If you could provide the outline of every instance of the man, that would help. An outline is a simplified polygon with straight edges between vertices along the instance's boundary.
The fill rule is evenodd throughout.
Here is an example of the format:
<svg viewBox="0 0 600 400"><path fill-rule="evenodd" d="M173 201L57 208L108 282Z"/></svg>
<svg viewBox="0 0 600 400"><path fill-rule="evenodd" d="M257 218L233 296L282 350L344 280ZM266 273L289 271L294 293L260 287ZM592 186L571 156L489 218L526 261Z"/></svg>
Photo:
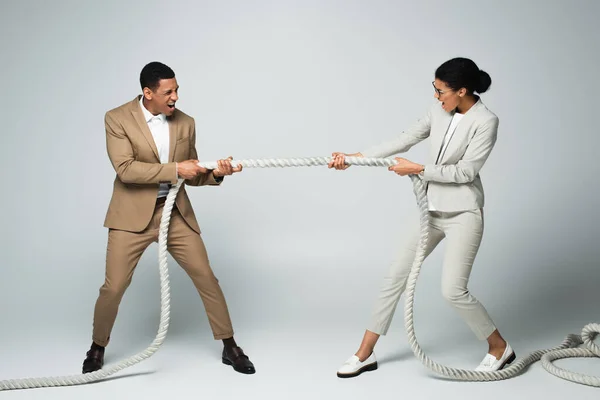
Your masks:
<svg viewBox="0 0 600 400"><path fill-rule="evenodd" d="M208 170L197 165L195 120L175 107L179 87L172 68L158 62L151 62L142 69L140 76L142 95L106 113L105 122L108 155L117 175L114 182L113 191L104 226L108 228L108 235L105 282L100 289L94 312L92 344L83 363L83 374L101 369L104 363L104 355L124 292L130 284L134 270L145 249L153 242L157 242L161 215L170 186L180 178L185 180L177 195L171 216L167 245L169 252L191 278L203 302L215 340L223 340L222 362L231 366L238 372L251 374L255 372L253 364L234 340L232 324L224 296L211 268L198 224L184 186L220 185L225 176L242 171L242 166L233 168L229 160L218 160L218 169Z"/></svg>

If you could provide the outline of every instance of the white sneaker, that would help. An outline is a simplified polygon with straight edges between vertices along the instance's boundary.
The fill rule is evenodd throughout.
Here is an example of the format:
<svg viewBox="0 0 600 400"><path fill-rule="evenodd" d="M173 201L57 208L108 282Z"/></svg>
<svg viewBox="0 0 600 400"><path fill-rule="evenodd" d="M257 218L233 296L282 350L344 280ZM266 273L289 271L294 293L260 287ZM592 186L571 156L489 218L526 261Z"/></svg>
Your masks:
<svg viewBox="0 0 600 400"><path fill-rule="evenodd" d="M513 350L508 343L503 354L499 360L494 356L488 353L479 365L475 370L478 371L494 371L503 369L507 365L513 362L516 358L515 354Z"/></svg>
<svg viewBox="0 0 600 400"><path fill-rule="evenodd" d="M374 351L370 356L362 362L359 359L356 355L351 356L337 371L337 376L341 378L348 378L357 376L364 372L376 370L378 366Z"/></svg>

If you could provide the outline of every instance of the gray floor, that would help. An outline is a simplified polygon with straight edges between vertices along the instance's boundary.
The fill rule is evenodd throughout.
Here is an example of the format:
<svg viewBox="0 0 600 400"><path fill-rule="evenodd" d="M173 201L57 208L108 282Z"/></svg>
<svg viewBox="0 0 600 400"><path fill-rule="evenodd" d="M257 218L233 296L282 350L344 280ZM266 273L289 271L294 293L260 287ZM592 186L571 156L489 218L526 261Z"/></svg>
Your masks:
<svg viewBox="0 0 600 400"><path fill-rule="evenodd" d="M513 396L520 398L539 392L541 388L559 398L566 396L597 397L597 389L568 382L547 373L538 362L520 376L500 382L478 383L453 382L433 375L415 359L407 344L400 321L394 325L394 331L380 341L377 352L380 363L379 370L351 379L338 379L335 374L337 367L355 349L361 334L359 326L336 330L319 331L287 326L278 331L264 331L249 329L238 335L241 344L257 366L257 375L240 375L220 362L220 344L212 341L201 324L187 332L175 331L152 358L122 371L103 382L72 387L33 389L2 392L3 399L88 399L123 398L163 399L165 395L174 395L178 398L219 399L259 398L264 399L367 399L373 396L387 396L395 398L436 398L455 399L476 398L497 399ZM3 328L3 337L12 339L0 342L1 365L0 379L64 375L77 373L87 344L87 336L67 331L53 331L53 337L60 338L50 348L34 335L20 332L17 326ZM458 367L470 368L481 359L482 345L463 335L464 341L457 341L452 332L446 340L436 340L436 332L432 329L422 332L420 341L429 355L437 361ZM114 363L143 349L150 343L154 332L130 332L120 331L107 354L107 363ZM562 333L550 333L546 336L512 342L521 355L539 348L553 347L562 341ZM559 361L557 365L588 374L600 374L600 359L572 359ZM197 328L205 333L199 334Z"/></svg>
<svg viewBox="0 0 600 400"><path fill-rule="evenodd" d="M188 277L171 262L171 322L165 344L150 359L120 372L104 382L72 387L33 389L1 392L2 399L163 399L165 395L174 394L179 398L210 399L369 399L374 396L397 398L494 399L523 398L543 390L558 397L596 398L598 389L565 381L547 373L538 362L518 377L498 382L475 383L455 382L435 376L413 357L404 332L403 305L399 305L388 336L380 340L376 350L380 363L379 370L348 380L337 379L334 371L358 348L385 263L366 274L353 270L367 262L358 255L346 263L326 258L317 264L296 265L289 260L282 269L275 266L284 262L276 257L259 259L265 264L262 268L219 268L221 281L229 300L238 342L251 357L257 368L257 375L240 375L220 362L221 343L213 341L200 300ZM0 380L30 377L59 376L79 373L82 360L90 342L91 316L97 292L89 289L102 278L102 270L98 268L93 271L96 281L77 276L63 284L64 291L53 291L51 285L32 285L31 279L13 280L18 295L6 296L0 332ZM543 280L532 282L507 276L495 279L497 285L478 291L502 332L521 357L535 350L556 347L568 333L580 333L585 324L598 321L593 275L575 274L568 280L556 275L565 269L549 269ZM414 314L417 337L425 352L436 361L459 368L475 368L485 353L488 345L477 341L464 323L442 299L439 289L439 268L424 268L418 285ZM146 348L156 335L159 319L158 273L154 263L155 249L144 256L136 277L123 300L107 354L106 364L115 363ZM570 359L557 361L557 365L600 377L600 359ZM240 258L244 256L248 265L261 265L247 252L224 257L217 252L215 265L245 265ZM473 288L480 288L485 277L473 277ZM339 268L323 267L341 264L348 271L340 279ZM437 252L429 263L439 263Z"/></svg>

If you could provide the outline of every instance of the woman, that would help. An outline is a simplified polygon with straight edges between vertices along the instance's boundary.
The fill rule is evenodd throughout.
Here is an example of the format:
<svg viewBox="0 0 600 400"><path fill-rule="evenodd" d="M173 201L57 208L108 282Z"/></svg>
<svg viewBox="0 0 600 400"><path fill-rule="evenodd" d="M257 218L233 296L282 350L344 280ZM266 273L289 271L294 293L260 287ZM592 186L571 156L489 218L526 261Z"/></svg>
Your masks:
<svg viewBox="0 0 600 400"><path fill-rule="evenodd" d="M328 168L346 170L345 156L363 157L385 157L406 151L426 138L430 138L433 163L422 165L403 158L396 158L397 164L388 168L399 175L419 174L426 186L429 203L430 234L425 254L426 258L444 238L448 239L443 265L442 280L442 294L469 326L477 338L488 342L488 352L476 370L489 371L502 369L516 358L510 345L503 339L483 305L469 291L467 286L473 262L482 239L484 194L479 172L491 152L497 138L498 117L485 106L478 95L487 91L491 84L491 78L470 59L454 58L442 64L435 72L434 97L439 101L409 129L391 140L359 153L350 154L334 153ZM379 337L386 334L392 320L398 301L406 286L406 282L415 256L419 238L419 229L415 229L415 234L402 245L399 258L391 265L382 285L369 325L358 351L344 363L337 372L338 377L352 377L378 368L373 349Z"/></svg>

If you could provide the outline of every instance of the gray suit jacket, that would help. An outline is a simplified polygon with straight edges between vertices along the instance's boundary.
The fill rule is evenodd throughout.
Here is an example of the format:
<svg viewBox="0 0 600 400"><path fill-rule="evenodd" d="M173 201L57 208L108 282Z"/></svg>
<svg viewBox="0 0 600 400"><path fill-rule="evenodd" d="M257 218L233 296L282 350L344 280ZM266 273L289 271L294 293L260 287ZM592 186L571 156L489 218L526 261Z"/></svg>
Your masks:
<svg viewBox="0 0 600 400"><path fill-rule="evenodd" d="M431 138L431 156L433 161L425 165L425 169L421 176L428 186L427 192L437 211L460 211L483 208L484 204L484 192L479 172L490 154L496 142L499 118L479 100L470 108L459 123L444 153L439 155L446 132L450 125L454 113L447 113L437 101L428 111L425 116L417 120L411 127L394 138L361 152L366 157L385 157L408 151L411 147L429 137Z"/></svg>

